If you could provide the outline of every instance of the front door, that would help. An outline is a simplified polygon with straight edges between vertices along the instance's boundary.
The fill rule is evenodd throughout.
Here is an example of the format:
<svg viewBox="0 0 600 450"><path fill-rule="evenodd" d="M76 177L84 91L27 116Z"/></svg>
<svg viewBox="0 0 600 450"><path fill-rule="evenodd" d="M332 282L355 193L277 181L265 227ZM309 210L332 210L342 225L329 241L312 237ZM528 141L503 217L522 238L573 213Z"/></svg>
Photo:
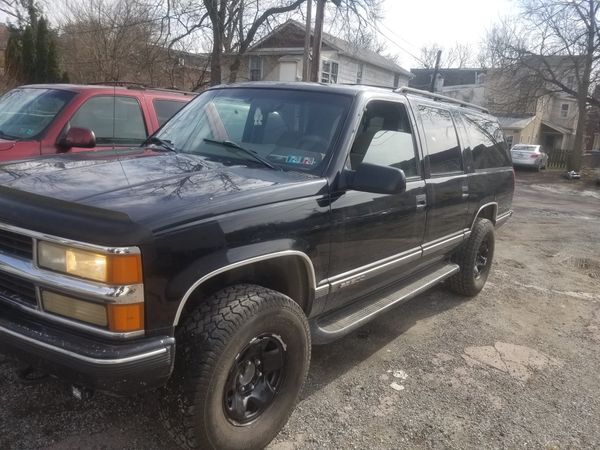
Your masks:
<svg viewBox="0 0 600 450"><path fill-rule="evenodd" d="M347 168L355 170L358 165L364 162L401 168L404 172L407 180L405 193L391 195L360 192L351 190L339 191L333 189L331 207L333 220L329 277L331 289L326 308L334 309L368 294L377 289L402 278L410 271L411 263L419 259L425 224L426 186L422 176L421 161L415 143L415 136L406 105L399 101L374 100L369 103L363 114L362 120L346 164Z"/></svg>

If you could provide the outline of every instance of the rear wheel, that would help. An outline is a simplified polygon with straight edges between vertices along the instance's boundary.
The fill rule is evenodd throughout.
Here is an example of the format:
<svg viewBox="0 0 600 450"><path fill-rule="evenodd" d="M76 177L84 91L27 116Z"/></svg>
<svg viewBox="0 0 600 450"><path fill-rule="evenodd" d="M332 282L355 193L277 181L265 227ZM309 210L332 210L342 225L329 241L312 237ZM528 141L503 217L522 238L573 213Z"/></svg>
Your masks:
<svg viewBox="0 0 600 450"><path fill-rule="evenodd" d="M491 268L494 252L495 245L494 226L490 220L482 218L478 218L474 224L473 229L469 238L458 251L455 255L454 260L460 267L460 271L448 280L450 289L459 294L469 296L473 296L479 293L483 289Z"/></svg>
<svg viewBox="0 0 600 450"><path fill-rule="evenodd" d="M310 357L310 336L307 320L301 308L293 301L281 293L255 285L236 285L218 292L196 309L181 327L177 336L177 353L175 370L162 402L161 414L172 437L181 445L188 448L217 449L257 449L265 447L288 421L308 372Z"/></svg>

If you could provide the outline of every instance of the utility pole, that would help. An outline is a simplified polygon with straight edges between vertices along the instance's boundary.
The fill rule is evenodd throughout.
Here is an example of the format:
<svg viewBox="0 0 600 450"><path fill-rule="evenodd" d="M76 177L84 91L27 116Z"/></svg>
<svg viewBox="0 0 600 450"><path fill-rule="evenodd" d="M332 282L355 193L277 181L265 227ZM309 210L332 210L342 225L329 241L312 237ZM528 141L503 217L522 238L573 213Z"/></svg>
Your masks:
<svg viewBox="0 0 600 450"><path fill-rule="evenodd" d="M311 48L310 43L312 23L312 6L313 0L308 0L307 3L306 21L305 34L305 40L304 49L303 64L302 81L309 81L311 72L310 73L311 57L310 52Z"/></svg>
<svg viewBox="0 0 600 450"><path fill-rule="evenodd" d="M320 58L321 48L325 6L326 0L317 0L317 6L315 18L315 27L313 41L313 46L310 81L317 82L319 81Z"/></svg>
<svg viewBox="0 0 600 450"><path fill-rule="evenodd" d="M435 90L435 85L437 77L437 75L439 71L440 62L441 58L441 50L438 50L437 53L436 57L436 61L434 70L431 82L430 91L432 94Z"/></svg>

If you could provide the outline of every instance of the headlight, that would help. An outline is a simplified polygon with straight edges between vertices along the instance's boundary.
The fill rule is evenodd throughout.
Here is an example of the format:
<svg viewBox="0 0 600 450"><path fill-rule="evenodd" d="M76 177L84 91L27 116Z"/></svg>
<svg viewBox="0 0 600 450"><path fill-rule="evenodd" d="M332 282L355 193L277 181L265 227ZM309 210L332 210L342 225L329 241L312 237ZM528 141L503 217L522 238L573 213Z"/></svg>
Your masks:
<svg viewBox="0 0 600 450"><path fill-rule="evenodd" d="M42 241L38 243L38 266L76 277L87 279L109 284L122 285L137 284L142 282L141 256L137 254L103 254L68 246Z"/></svg>

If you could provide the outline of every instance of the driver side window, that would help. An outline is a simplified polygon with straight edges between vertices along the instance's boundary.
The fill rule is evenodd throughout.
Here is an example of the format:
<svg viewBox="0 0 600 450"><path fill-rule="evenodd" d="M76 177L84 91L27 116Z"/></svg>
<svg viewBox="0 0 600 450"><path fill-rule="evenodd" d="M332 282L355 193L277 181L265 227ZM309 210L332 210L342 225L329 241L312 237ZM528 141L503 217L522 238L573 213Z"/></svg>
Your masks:
<svg viewBox="0 0 600 450"><path fill-rule="evenodd" d="M407 178L419 175L415 144L410 123L405 105L399 103L384 101L371 101L364 112L360 127L350 153L349 158L350 168L354 170L362 163L367 163L395 167L403 170Z"/></svg>

